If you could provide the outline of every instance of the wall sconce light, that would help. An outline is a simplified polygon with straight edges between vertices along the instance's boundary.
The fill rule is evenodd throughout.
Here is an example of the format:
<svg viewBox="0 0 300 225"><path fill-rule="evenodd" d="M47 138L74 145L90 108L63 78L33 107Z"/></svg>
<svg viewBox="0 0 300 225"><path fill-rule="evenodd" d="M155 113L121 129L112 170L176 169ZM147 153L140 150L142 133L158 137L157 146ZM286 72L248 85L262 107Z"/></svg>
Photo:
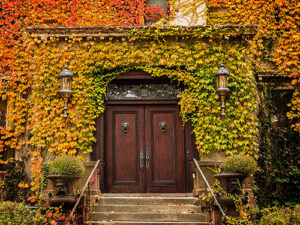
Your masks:
<svg viewBox="0 0 300 225"><path fill-rule="evenodd" d="M226 98L229 94L229 91L227 78L229 75L229 71L225 68L223 64L222 63L217 71L216 70L215 76L216 74L217 86L216 93L217 93L220 99L221 103L221 116L225 116L226 115L225 110L225 102Z"/></svg>
<svg viewBox="0 0 300 225"><path fill-rule="evenodd" d="M64 67L66 68L59 73L59 78L61 83L61 87L60 91L59 91L62 96L64 100L64 117L68 117L67 113L68 105L68 101L72 94L72 80L73 74L70 70L69 71L67 66Z"/></svg>

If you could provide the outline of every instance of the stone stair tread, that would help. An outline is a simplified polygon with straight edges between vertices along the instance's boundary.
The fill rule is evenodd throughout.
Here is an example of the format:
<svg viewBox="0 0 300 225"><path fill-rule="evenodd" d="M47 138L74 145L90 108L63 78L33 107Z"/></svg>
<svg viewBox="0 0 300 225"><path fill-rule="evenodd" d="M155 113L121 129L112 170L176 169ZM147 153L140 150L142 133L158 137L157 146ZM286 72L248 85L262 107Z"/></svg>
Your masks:
<svg viewBox="0 0 300 225"><path fill-rule="evenodd" d="M193 197L193 194L191 193L104 193L100 196L103 197L114 197L112 196L119 197L153 197Z"/></svg>
<svg viewBox="0 0 300 225"><path fill-rule="evenodd" d="M113 213L114 214L119 214L134 215L138 214L139 215L153 215L151 216L160 215L166 215L166 213L157 213L141 212L123 212L111 211L109 212L90 212L93 214L106 214L108 215ZM168 213L168 215L206 215L206 213L191 213L181 212L183 213L177 212L179 213Z"/></svg>
<svg viewBox="0 0 300 225"><path fill-rule="evenodd" d="M180 211L185 213L187 212L196 213L200 213L202 212L201 207L193 205L175 205L169 204L171 205L157 205L154 207L151 205L102 205L98 205L94 206L94 211L103 212L131 212L129 211L138 212L146 212L150 213L161 212L169 213L174 212L180 212Z"/></svg>
<svg viewBox="0 0 300 225"><path fill-rule="evenodd" d="M99 198L102 199L185 199L183 200L188 199L198 199L196 198L191 196L187 197L181 196L103 196Z"/></svg>
<svg viewBox="0 0 300 225"><path fill-rule="evenodd" d="M212 225L212 223L208 222L202 222L184 221L179 222L171 221L88 221L87 223L88 225L93 224L126 224L131 225L146 224L150 225L155 224L175 225L175 224L182 225L180 224L189 225L198 225L196 224L203 225Z"/></svg>
<svg viewBox="0 0 300 225"><path fill-rule="evenodd" d="M101 197L98 201L98 206L99 204L106 205L121 205L119 204L128 205L166 205L171 204L194 205L197 200L197 198L191 197Z"/></svg>
<svg viewBox="0 0 300 225"><path fill-rule="evenodd" d="M162 206L171 206L182 207L187 206L189 207L194 206L198 207L196 205L192 204L180 204L168 203L170 204L159 205ZM103 206L128 206L125 204L106 204L104 205L100 205ZM137 205L129 205L132 206L137 206L141 207L145 206L149 206L148 204L143 204L145 205L139 204ZM98 205L100 204L95 204ZM149 205L151 206L153 205Z"/></svg>
<svg viewBox="0 0 300 225"><path fill-rule="evenodd" d="M133 205L116 204L106 204L104 205L95 205L95 207L109 207L111 208L116 207L114 208L119 207L131 207L129 208L138 207L144 208L146 207L150 207L154 205L150 205L144 204L145 205L140 204L136 205L131 204ZM178 208L196 208L200 206L196 206L192 204L165 204L163 205L156 205L154 206L161 207Z"/></svg>
<svg viewBox="0 0 300 225"><path fill-rule="evenodd" d="M203 221L203 222L207 221L207 214L203 213L197 213L193 214L183 213L179 214L179 213L175 214L157 213L151 213L153 214L145 213L123 213L115 212L117 213L101 212L94 212L89 214L91 220L107 220L105 221L116 220L120 221L129 220L133 220L138 221L136 220L145 221L174 221L178 222L183 221Z"/></svg>

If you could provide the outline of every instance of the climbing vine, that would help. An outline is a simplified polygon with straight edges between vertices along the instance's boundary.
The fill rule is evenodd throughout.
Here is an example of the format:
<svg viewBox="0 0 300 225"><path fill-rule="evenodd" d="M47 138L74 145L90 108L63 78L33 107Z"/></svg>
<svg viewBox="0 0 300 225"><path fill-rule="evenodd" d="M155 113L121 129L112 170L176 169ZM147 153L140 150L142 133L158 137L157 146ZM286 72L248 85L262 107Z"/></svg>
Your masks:
<svg viewBox="0 0 300 225"><path fill-rule="evenodd" d="M254 188L257 203L259 207L266 207L276 205L293 205L299 203L299 199L297 197L299 191L300 185L299 179L300 171L298 162L299 158L299 133L293 130L289 127L276 127L272 121L272 117L277 114L275 105L282 104L282 99L278 99L278 95L275 95L277 90L273 90L269 87L260 84L261 92L261 102L258 116L261 124L260 135L260 142L258 154L259 157L257 161L260 170L255 173L256 188ZM289 96L292 94L286 94L285 96Z"/></svg>
<svg viewBox="0 0 300 225"><path fill-rule="evenodd" d="M54 119L56 123L60 123L60 127L50 127L48 121L43 118L51 110L49 117L59 114L60 106L58 99L54 100L58 112L52 112L53 108L49 108L50 102L57 97L54 92L50 94L41 108L32 106L35 99L45 97L38 92L38 87L42 93L43 86L35 86L32 82L34 81L41 85L45 85L45 93L57 90L49 89L49 83L43 82L43 78L49 82L56 82L56 76L49 79L46 75L42 76L36 76L36 69L43 73L43 68L32 63L36 60L32 51L34 43L29 34L25 32L26 27L31 26L125 26L138 26L143 24L145 20L155 20L164 16L166 12L159 7L145 5L145 0L115 0L111 1L105 0L101 1L71 0L43 0L39 1L33 0L26 1L22 0L5 0L0 3L0 72L1 76L0 85L1 98L8 101L7 127L0 127L1 138L0 143L0 163L7 163L6 152L14 152L17 158L21 157L26 160L31 159L32 178L33 182L31 186L33 191L39 190L40 173L45 155L44 148L55 139L66 142L60 151L56 145L52 144L48 151L58 154L67 154L66 150L75 145L71 141L77 141L78 132L84 132L95 123L88 118L90 125L80 122L72 129L68 133L64 133L66 121ZM92 139L92 132L88 131L88 135L78 141L80 146L77 150L70 150L69 154L76 154L78 150L84 153L89 152ZM59 60L62 56L53 49L53 57L58 56L53 60ZM37 133L36 129L45 127L51 130ZM81 115L77 111L73 122L76 123L76 118ZM79 120L82 121L91 114L86 114Z"/></svg>
<svg viewBox="0 0 300 225"><path fill-rule="evenodd" d="M252 51L255 58L255 70L260 71L279 71L278 76L283 76L292 79L291 83L295 88L294 96L291 102L291 110L287 115L295 122L291 125L296 131L300 132L300 120L299 95L300 64L299 60L300 54L300 29L299 25L300 21L300 3L296 0L270 0L264 1L250 0L246 2L238 0L208 0L208 23L213 24L235 24L248 25L250 24L259 26L257 34L251 44L253 51Z"/></svg>
<svg viewBox="0 0 300 225"><path fill-rule="evenodd" d="M188 29L167 26L132 29L128 35L116 37L110 35L92 34L85 38L67 34L63 39L51 34L41 37L25 31L27 26L41 26L45 27L68 26L141 26L146 21L155 21L158 17L165 21L173 19L177 11L185 9L183 15L195 14L200 6L199 1L170 1L171 13L167 13L159 7L146 5L146 0L54 0L28 0L5 0L0 6L0 37L1 49L0 73L5 74L0 82L2 99L8 99L7 127L1 127L0 153L4 151L15 151L15 154L31 160L31 176L33 180L30 188L34 191L39 191L43 162L58 155L76 155L83 158L91 151L94 142L95 120L105 109L104 102L107 84L124 72L132 70L142 70L155 77L167 76L171 81L183 84L185 88L181 95L179 103L183 122L189 121L193 124L197 148L202 155L215 151L222 151L227 154L242 153L254 154L258 146L257 133L257 119L256 84L252 66L255 59L265 54L267 50L260 39L265 36L257 36L252 42L259 51L254 54L249 44L248 38L255 33L252 27L196 27ZM222 62L230 69L229 85L232 93L226 104L227 116L221 120L219 101L215 91L215 72ZM74 74L72 98L68 106L69 118L64 118L62 113L64 104L59 94L58 74L66 64ZM282 60L275 55L272 62L282 65ZM239 1L232 0L229 9L233 8ZM269 32L267 37L273 37L274 33ZM291 116L298 117L297 110ZM286 51L284 44L280 51ZM234 17L233 22L237 22L238 17ZM287 67L279 68L287 72ZM262 34L260 29L258 35Z"/></svg>
<svg viewBox="0 0 300 225"><path fill-rule="evenodd" d="M201 154L205 154L215 151L224 151L228 154L233 154L238 152L253 154L257 146L256 89L254 77L247 62L248 50L247 44L233 39L229 41L221 38L216 42L203 41L201 35L194 37L192 45L185 40L178 40L174 45L165 45L165 38L151 38L146 41L137 38L132 41L130 36L125 38L83 41L82 38L71 37L62 44L57 37L47 41L42 41L37 38L33 38L35 55L33 61L35 61L36 71L31 94L32 104L30 108L34 116L30 119L31 123L31 144L46 152L61 155L65 154L82 155L92 151L92 144L95 139L93 135L95 128L94 121L104 110L103 98L106 94L106 85L120 74L132 70L142 70L155 77L166 76L175 82L184 84L185 88L180 97L181 116L184 122L189 121L193 123L197 147ZM228 113L226 118L221 119L219 101L215 91L215 72L219 66L220 62L226 62L231 71L229 81L232 92L227 104ZM72 100L69 105L69 118L63 118L63 101L59 96L59 82L57 78L58 74L65 65L69 65L69 69L74 72ZM150 32L146 29L138 32L141 37L144 32Z"/></svg>

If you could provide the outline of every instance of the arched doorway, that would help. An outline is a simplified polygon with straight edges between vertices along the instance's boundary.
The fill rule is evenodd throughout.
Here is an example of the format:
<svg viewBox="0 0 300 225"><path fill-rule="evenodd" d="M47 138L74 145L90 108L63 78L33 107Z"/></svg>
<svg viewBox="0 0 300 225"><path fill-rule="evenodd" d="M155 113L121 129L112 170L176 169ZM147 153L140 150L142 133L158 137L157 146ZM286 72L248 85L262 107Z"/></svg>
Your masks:
<svg viewBox="0 0 300 225"><path fill-rule="evenodd" d="M188 167L188 162L194 154L192 147L190 135L185 135L191 132L183 127L181 119L179 115L180 112L177 95L180 93L182 88L170 83L168 79L156 79L145 73L140 71L133 71L121 75L108 86L107 94L106 107L104 117L100 118L97 123L97 140L102 139L103 143L100 141L96 144L95 157L104 159L105 163L102 191L118 193L142 193L146 192L163 193L167 193L186 192L191 190L191 171Z"/></svg>

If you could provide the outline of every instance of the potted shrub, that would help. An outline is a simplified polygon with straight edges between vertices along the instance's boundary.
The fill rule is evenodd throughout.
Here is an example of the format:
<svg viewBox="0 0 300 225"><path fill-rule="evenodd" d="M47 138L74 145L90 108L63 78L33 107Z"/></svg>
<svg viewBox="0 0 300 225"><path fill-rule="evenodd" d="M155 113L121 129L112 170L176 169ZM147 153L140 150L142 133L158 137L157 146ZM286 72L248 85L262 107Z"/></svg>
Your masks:
<svg viewBox="0 0 300 225"><path fill-rule="evenodd" d="M74 157L72 156L62 156L57 158L49 164L49 171L47 177L51 180L53 185L54 195L49 192L49 201L50 205L60 205L69 206L74 204L76 200L76 196L73 192L73 187L76 181L83 175L84 169L83 163Z"/></svg>
<svg viewBox="0 0 300 225"><path fill-rule="evenodd" d="M242 204L247 204L248 200L247 193L243 194L242 189L244 182L245 178L250 175L254 173L256 168L256 163L254 159L249 156L243 155L234 155L227 158L224 162L222 166L223 172L219 174L214 175L216 179L218 179L222 188L225 192L218 196L218 200L225 205L228 211L228 215L233 216L237 216L236 211L235 202L239 199Z"/></svg>
<svg viewBox="0 0 300 225"><path fill-rule="evenodd" d="M245 178L250 175L254 173L256 168L256 163L252 157L244 155L234 155L227 158L222 165L223 171L222 173L214 175L219 181L220 181L221 185L226 192L230 194L237 194L237 195L241 194L241 188L243 185Z"/></svg>

